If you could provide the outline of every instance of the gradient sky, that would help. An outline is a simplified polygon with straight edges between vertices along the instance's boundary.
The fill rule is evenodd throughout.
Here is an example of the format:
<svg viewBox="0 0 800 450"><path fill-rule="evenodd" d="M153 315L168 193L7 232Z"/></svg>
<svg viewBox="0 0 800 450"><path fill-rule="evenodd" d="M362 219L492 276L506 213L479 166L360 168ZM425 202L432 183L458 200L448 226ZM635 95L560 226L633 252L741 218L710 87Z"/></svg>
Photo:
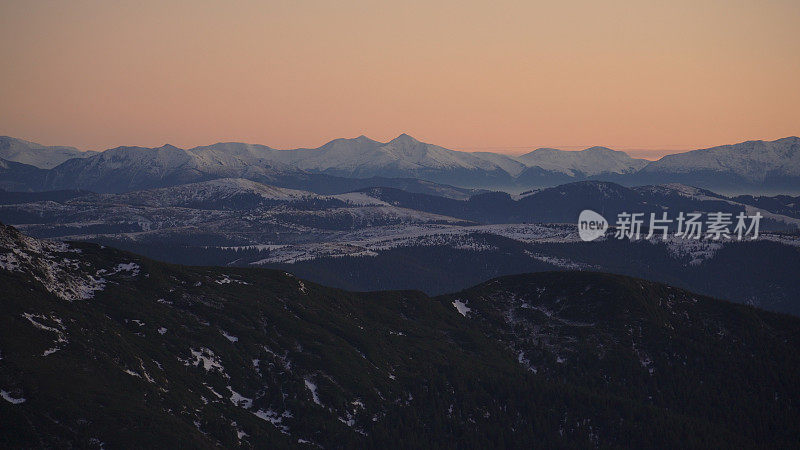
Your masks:
<svg viewBox="0 0 800 450"><path fill-rule="evenodd" d="M800 0L587 1L309 1L71 1L2 0L0 12L0 133L48 144L72 145L84 149L102 149L123 144L153 146L168 143L184 147L231 140L266 144L277 148L316 147L333 138L366 135L384 141L405 131L422 140L452 148L517 153L544 146L574 149L597 144L624 149L675 151L757 139L772 139L800 133Z"/></svg>

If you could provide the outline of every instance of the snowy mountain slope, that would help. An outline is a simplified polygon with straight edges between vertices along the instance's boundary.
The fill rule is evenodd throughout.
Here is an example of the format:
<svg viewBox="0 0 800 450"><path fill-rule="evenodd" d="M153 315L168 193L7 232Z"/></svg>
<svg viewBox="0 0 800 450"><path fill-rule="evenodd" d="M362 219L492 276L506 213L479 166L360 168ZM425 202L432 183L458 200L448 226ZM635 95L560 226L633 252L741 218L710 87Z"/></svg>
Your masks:
<svg viewBox="0 0 800 450"><path fill-rule="evenodd" d="M318 148L310 149L276 150L267 147L244 144L218 144L200 148L204 151L228 152L231 146L260 148L261 164L266 160L281 167L345 177L363 178L374 177L409 177L461 186L491 188L503 188L512 186L516 183L529 184L528 178L554 178L562 182L605 173L624 174L640 169L647 162L631 158L624 153L602 148L593 148L578 152L542 149L517 157L491 152L461 152L422 142L405 133L388 142L383 143L362 136L352 139L336 139Z"/></svg>
<svg viewBox="0 0 800 450"><path fill-rule="evenodd" d="M300 170L343 177L362 178L376 177L413 178L468 187L486 187L509 184L514 180L503 168L484 158L477 157L473 154L451 150L438 146L421 142L404 134L386 143L378 142L362 136L352 139L336 139L316 149L304 149L276 151L271 155L278 161Z"/></svg>
<svg viewBox="0 0 800 450"><path fill-rule="evenodd" d="M318 148L306 149L277 150L272 152L271 157L280 162L306 170L324 171L333 169L337 169L346 172L354 170L372 158L379 147L383 144L363 136L351 139L335 139Z"/></svg>
<svg viewBox="0 0 800 450"><path fill-rule="evenodd" d="M731 207L739 211L743 211L748 215L760 214L764 223L771 222L775 224L785 224L788 229L800 230L800 218L785 214L780 208L772 211L720 195L710 191L680 184L674 183L665 185L634 187L634 191L647 195L650 203L661 203L670 204L669 199L683 198L692 203L684 203L672 204L673 210L679 210L681 205L684 205L684 210L690 210L686 206L694 204L708 211L714 210L716 204L719 211L728 211Z"/></svg>
<svg viewBox="0 0 800 450"><path fill-rule="evenodd" d="M763 182L772 177L800 177L800 137L788 137L772 141L749 141L732 145L726 145L665 156L642 169L642 174L671 175L669 174L684 175L714 173L736 176L748 182Z"/></svg>
<svg viewBox="0 0 800 450"><path fill-rule="evenodd" d="M83 162L73 162L56 168L48 178L48 189L65 188L73 178L72 188L84 188L106 181L118 186L113 190L125 190L183 183L221 177L240 177L272 182L277 174L306 172L353 178L386 177L392 178L405 177L472 187L510 186L514 184L514 179L531 167L570 177L582 177L606 172L626 173L640 163L621 152L591 149L581 152L549 150L546 155L540 150L516 158L506 155L487 152L461 152L418 141L405 133L388 142L382 143L363 136L352 139L336 139L316 149L277 150L266 146L231 142L185 149L167 145L158 148L122 147L108 150Z"/></svg>
<svg viewBox="0 0 800 450"><path fill-rule="evenodd" d="M647 165L648 161L641 159L635 159L623 152L614 150L604 147L592 147L579 151L565 151L549 148L541 148L515 158L529 167L537 167L550 171L562 173L572 176L593 176L605 173L625 174L635 172Z"/></svg>
<svg viewBox="0 0 800 450"><path fill-rule="evenodd" d="M217 178L236 177L271 179L286 168L277 169L268 164L259 148L244 147L236 145L225 145L217 149L203 148L187 150L168 145L156 148L130 147L118 147L82 160L70 160L52 169L47 178L47 187L56 189L64 187L115 192L123 192L138 189L175 185Z"/></svg>
<svg viewBox="0 0 800 450"><path fill-rule="evenodd" d="M160 209L173 207L206 210L256 210L266 224L281 215L283 221L290 222L289 218L305 215L323 218L329 215L346 214L352 217L352 225L384 220L396 223L437 222L446 223L456 223L465 221L438 214L419 211L385 202L360 192L330 195L320 195L311 192L277 187L239 178L225 178L162 188L117 194L92 194L77 198L70 204L80 205L79 210L85 212L90 205L108 207L123 205Z"/></svg>
<svg viewBox="0 0 800 450"><path fill-rule="evenodd" d="M505 175L515 178L528 167L539 167L545 170L562 173L572 176L590 176L606 172L615 173L627 173L640 169L647 161L630 158L627 154L600 147L595 147L579 152L564 151L552 149L542 149L517 157L489 152L477 152L473 153L450 150L443 147L421 142L405 133L386 143L378 142L363 136L353 139L337 139L317 149L286 150L274 152L273 156L282 162L304 170L333 173L338 175L359 177L376 176L405 176L424 175L428 172L443 171L478 171Z"/></svg>
<svg viewBox="0 0 800 450"><path fill-rule="evenodd" d="M351 139L335 139L318 148L307 149L276 150L269 147L238 143L225 143L191 149L190 151L199 154L214 152L218 154L229 154L233 151L240 152L245 148L256 154L262 163L273 163L302 170L360 177L385 176L389 173L400 173L428 169L441 169L498 170L492 163L468 153L455 151L434 145L420 142L410 136L403 134L385 144L362 136Z"/></svg>
<svg viewBox="0 0 800 450"><path fill-rule="evenodd" d="M101 153L83 160L73 159L53 168L48 174L46 184L47 189L73 188L95 190L100 186L106 186L101 192L128 191L144 188L157 187L163 183L180 184L195 181L204 175L198 171L198 161L188 151L169 145L156 148L130 147L119 147L107 150Z"/></svg>
<svg viewBox="0 0 800 450"><path fill-rule="evenodd" d="M306 159L298 161L298 167L307 170L338 170L354 176L366 176L383 175L385 171L414 171L424 169L445 169L496 170L497 166L467 153L450 150L443 147L421 142L406 134L402 134L389 142L384 144L361 137L351 140L336 140L312 152L306 151L305 154L315 153Z"/></svg>
<svg viewBox="0 0 800 450"><path fill-rule="evenodd" d="M230 142L228 143L220 143L208 146L195 147L187 151L197 159L199 168L205 172L218 173L225 169L232 173L243 169L270 168L287 172L293 168L288 164L281 162L279 157L280 151L261 145Z"/></svg>
<svg viewBox="0 0 800 450"><path fill-rule="evenodd" d="M31 165L43 169L50 169L69 159L76 158L87 158L97 153L89 150L84 152L72 147L58 146L46 146L6 136L0 136L0 158L6 160Z"/></svg>
<svg viewBox="0 0 800 450"><path fill-rule="evenodd" d="M471 190L413 178L372 177L368 178L349 178L305 171L281 161L282 155L290 155L294 152L274 150L264 146L236 143L221 143L210 146L184 149L169 145L156 148L134 147L120 147L108 150L87 158L69 160L49 170L14 162L0 163L0 188L19 191L42 191L68 189L78 189L104 193L116 193L172 186L223 178L243 178L278 186L327 194L343 193L367 187L384 186L406 189L417 192L427 192L460 198L469 197Z"/></svg>
<svg viewBox="0 0 800 450"><path fill-rule="evenodd" d="M40 282L51 293L61 299L69 301L84 300L92 297L95 291L102 290L107 282L104 276L121 271L110 268L102 269L80 262L80 250L66 243L35 239L24 235L12 228L0 225L0 248L11 249L11 251L0 253L0 269L5 271L23 273Z"/></svg>
<svg viewBox="0 0 800 450"><path fill-rule="evenodd" d="M661 185L649 185L632 188L635 191L652 195L669 196L677 196L695 200L706 201L727 201L727 198L711 191L690 186L678 183L669 183Z"/></svg>
<svg viewBox="0 0 800 450"><path fill-rule="evenodd" d="M214 180L149 190L137 191L119 194L105 194L97 196L97 201L104 203L117 203L158 207L181 206L192 204L234 201L235 198L249 195L265 201L290 201L308 198L324 198L309 192L283 188L268 185L241 178L222 178Z"/></svg>
<svg viewBox="0 0 800 450"><path fill-rule="evenodd" d="M319 238L327 240L329 235L340 231L387 225L408 226L420 223L464 225L464 220L389 204L360 193L327 196L266 185L243 179L219 179L164 188L117 194L89 194L56 201L48 200L0 205L0 218L41 236L54 237L70 236L77 240L96 239L105 236L153 242L184 242L194 245L203 242L232 246L273 241L278 244Z"/></svg>
<svg viewBox="0 0 800 450"><path fill-rule="evenodd" d="M519 157L515 157L508 155L490 152L472 152L471 154L476 157L483 159L495 165L510 174L512 177L516 177L525 170L526 166L523 162L519 161Z"/></svg>

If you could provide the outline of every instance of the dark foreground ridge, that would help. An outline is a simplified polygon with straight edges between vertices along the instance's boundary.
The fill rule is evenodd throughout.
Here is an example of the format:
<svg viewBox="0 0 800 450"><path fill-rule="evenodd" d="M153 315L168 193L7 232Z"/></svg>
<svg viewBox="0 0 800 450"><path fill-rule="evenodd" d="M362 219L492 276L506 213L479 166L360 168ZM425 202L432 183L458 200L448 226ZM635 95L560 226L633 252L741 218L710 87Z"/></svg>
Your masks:
<svg viewBox="0 0 800 450"><path fill-rule="evenodd" d="M576 446L793 447L800 441L800 319L699 296L661 284L622 276L582 272L553 272L499 278L458 293L433 298L411 291L353 293L308 283L284 272L254 269L188 267L161 263L95 244L63 244L27 238L10 227L0 226L0 422L2 447L313 447L572 447Z"/></svg>

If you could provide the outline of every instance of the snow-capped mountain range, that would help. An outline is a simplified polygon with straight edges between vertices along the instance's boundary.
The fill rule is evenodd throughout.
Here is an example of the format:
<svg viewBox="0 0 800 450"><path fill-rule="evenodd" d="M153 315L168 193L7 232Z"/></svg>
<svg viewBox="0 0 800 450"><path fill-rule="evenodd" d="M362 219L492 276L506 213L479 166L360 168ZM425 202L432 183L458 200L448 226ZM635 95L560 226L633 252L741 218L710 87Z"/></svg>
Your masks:
<svg viewBox="0 0 800 450"><path fill-rule="evenodd" d="M627 185L659 184L677 182L727 193L800 193L800 137L790 137L773 141L752 141L670 155L653 162L634 158L623 152L603 147L593 147L580 151L567 151L543 148L518 156L487 152L462 152L419 141L405 133L388 142L379 142L363 136L351 139L336 139L318 148L310 149L279 150L267 146L230 142L185 149L169 145L156 148L134 147L119 147L96 153L83 152L67 147L48 147L8 137L0 138L0 187L17 190L85 189L100 192L123 192L225 178L244 178L279 186L325 193L343 192L363 187L386 185L386 179L413 179L473 189L494 189L516 191L590 179L612 181ZM356 186L342 180L366 180L372 178L382 179ZM341 189L336 188L337 183L347 185Z"/></svg>

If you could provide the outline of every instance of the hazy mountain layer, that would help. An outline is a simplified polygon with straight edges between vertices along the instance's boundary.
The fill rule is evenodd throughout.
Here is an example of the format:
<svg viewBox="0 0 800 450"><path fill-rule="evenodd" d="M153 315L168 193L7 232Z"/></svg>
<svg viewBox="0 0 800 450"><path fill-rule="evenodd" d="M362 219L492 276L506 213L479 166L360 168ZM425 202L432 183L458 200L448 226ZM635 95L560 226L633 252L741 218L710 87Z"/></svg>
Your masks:
<svg viewBox="0 0 800 450"><path fill-rule="evenodd" d="M221 178L243 178L274 185L323 193L338 193L362 187L400 187L400 179L414 179L471 189L495 189L518 191L589 179L612 181L627 185L681 183L726 193L746 194L771 193L800 194L800 138L792 137L769 142L753 141L666 156L655 162L632 158L625 153L595 146L582 151L539 149L518 157L486 152L461 152L422 142L404 134L386 143L378 142L363 136L352 139L337 139L315 149L277 150L266 146L238 143L223 143L183 150L169 145L156 148L120 147L92 155L83 153L72 159L59 160L64 151L6 138L15 150L0 153L6 162L0 169L0 186L14 190L84 189L99 192L120 192L169 186Z"/></svg>

